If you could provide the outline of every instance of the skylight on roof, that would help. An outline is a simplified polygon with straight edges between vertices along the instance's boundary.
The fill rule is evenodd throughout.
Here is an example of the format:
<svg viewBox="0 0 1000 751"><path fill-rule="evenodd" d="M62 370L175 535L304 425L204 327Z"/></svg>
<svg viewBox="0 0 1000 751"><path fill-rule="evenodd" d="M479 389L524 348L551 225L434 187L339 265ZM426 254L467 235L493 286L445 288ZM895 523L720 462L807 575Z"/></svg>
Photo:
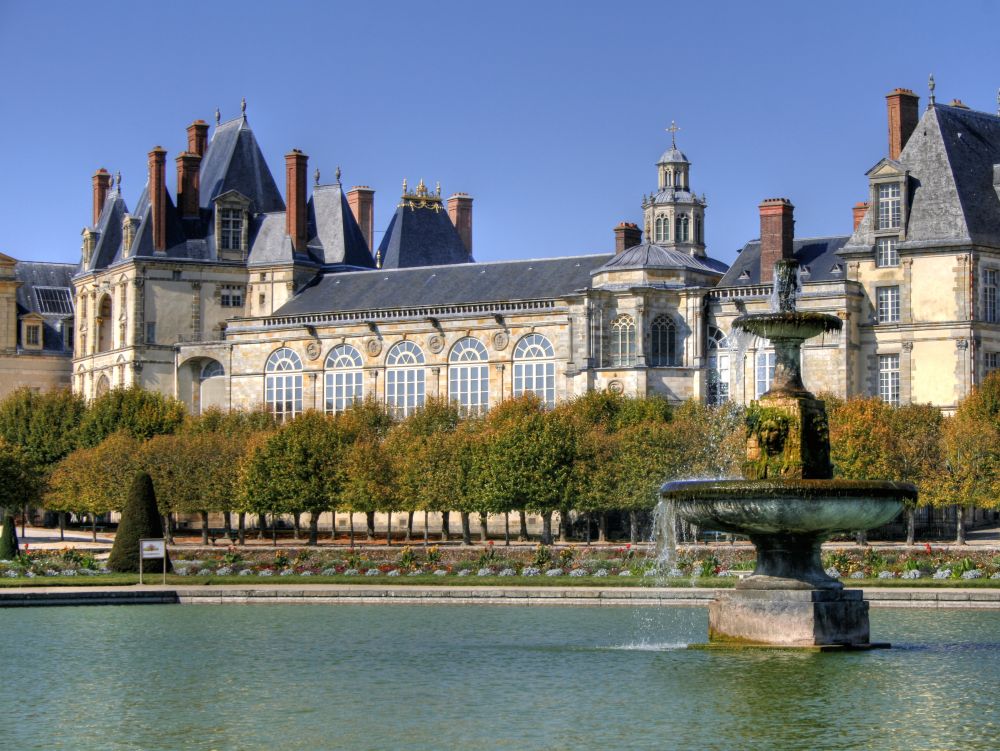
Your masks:
<svg viewBox="0 0 1000 751"><path fill-rule="evenodd" d="M65 287L36 287L34 289L39 312L43 314L68 315L74 314L70 289Z"/></svg>

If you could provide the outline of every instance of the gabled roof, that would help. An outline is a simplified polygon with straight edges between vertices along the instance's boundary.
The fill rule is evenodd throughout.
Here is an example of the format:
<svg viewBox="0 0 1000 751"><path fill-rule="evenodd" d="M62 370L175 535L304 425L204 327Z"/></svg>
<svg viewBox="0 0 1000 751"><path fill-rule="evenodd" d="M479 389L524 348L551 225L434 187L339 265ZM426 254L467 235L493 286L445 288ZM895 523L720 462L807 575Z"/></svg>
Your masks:
<svg viewBox="0 0 1000 751"><path fill-rule="evenodd" d="M595 274L610 271L633 269L685 269L714 274L724 274L729 267L725 263L706 256L700 257L658 244L644 243L628 249L612 257L609 261L593 272Z"/></svg>
<svg viewBox="0 0 1000 751"><path fill-rule="evenodd" d="M71 279L78 268L74 264L17 261L15 268L15 278L21 283L16 292L17 307L19 316L31 315L43 318L43 349L49 352L71 354L63 346L64 340L61 331L61 324L64 319L70 318L71 314L46 312L39 304L38 288L50 288L67 291L71 307L73 303Z"/></svg>
<svg viewBox="0 0 1000 751"><path fill-rule="evenodd" d="M265 213L284 210L285 205L245 116L217 125L200 166L200 204L203 209L211 207L213 200L223 193L234 190L251 200L253 213Z"/></svg>
<svg viewBox="0 0 1000 751"><path fill-rule="evenodd" d="M108 193L101 215L95 228L99 235L94 251L91 255L86 269L80 271L88 271L108 266L115 261L119 254L122 242L122 225L124 217L128 212L127 206L118 188Z"/></svg>
<svg viewBox="0 0 1000 751"><path fill-rule="evenodd" d="M793 255L799 261L804 280L817 282L840 280L846 278L845 272L846 266L844 260L836 253L849 240L845 235L835 237L807 238L795 239L793 243ZM760 285L760 240L754 240L749 242L742 248L733 264L717 286L722 287Z"/></svg>
<svg viewBox="0 0 1000 751"><path fill-rule="evenodd" d="M275 312L275 316L303 315L336 312L452 305L471 303L508 302L553 299L568 295L589 286L591 270L609 260L608 254L572 257L484 263L470 263L402 269L388 269L322 274L306 286L291 300Z"/></svg>
<svg viewBox="0 0 1000 751"><path fill-rule="evenodd" d="M319 262L325 265L345 265L363 268L375 268L375 263L361 230L348 204L341 185L337 183L332 185L315 186L307 208L311 239L308 245L311 254Z"/></svg>
<svg viewBox="0 0 1000 751"><path fill-rule="evenodd" d="M415 207L403 204L398 207L389 224L378 250L382 268L399 268L466 263L472 260L446 211L439 205L435 208Z"/></svg>

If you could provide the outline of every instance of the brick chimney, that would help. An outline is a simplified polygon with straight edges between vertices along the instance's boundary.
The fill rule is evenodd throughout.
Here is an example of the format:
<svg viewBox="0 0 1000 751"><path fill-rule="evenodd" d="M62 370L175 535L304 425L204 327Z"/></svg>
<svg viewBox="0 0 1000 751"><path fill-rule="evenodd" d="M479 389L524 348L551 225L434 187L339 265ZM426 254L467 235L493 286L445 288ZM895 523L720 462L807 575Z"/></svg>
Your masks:
<svg viewBox="0 0 1000 751"><path fill-rule="evenodd" d="M856 230L861 223L870 205L869 202L857 202L852 209L853 215L853 229Z"/></svg>
<svg viewBox="0 0 1000 751"><path fill-rule="evenodd" d="M286 167L286 234L290 237L295 252L304 252L307 244L306 172L308 157L298 149L293 149L285 155Z"/></svg>
<svg viewBox="0 0 1000 751"><path fill-rule="evenodd" d="M191 123L187 129L187 136L188 140L187 151L203 158L207 147L207 134L209 126L204 120L198 119Z"/></svg>
<svg viewBox="0 0 1000 751"><path fill-rule="evenodd" d="M468 253L472 255L472 206L473 198L465 193L454 193L448 200L447 204L448 214L460 237Z"/></svg>
<svg viewBox="0 0 1000 751"><path fill-rule="evenodd" d="M360 228L368 247L372 250L374 216L373 212L374 198L374 190L367 186L354 186L347 194L348 204Z"/></svg>
<svg viewBox="0 0 1000 751"><path fill-rule="evenodd" d="M759 206L760 218L760 282L765 283L773 282L773 266L779 260L793 258L794 221L793 214L794 206L788 199L782 198L765 199Z"/></svg>
<svg viewBox="0 0 1000 751"><path fill-rule="evenodd" d="M919 120L918 109L919 97L910 89L896 88L886 96L888 115L889 157L894 160L898 159L909 138L915 129Z"/></svg>
<svg viewBox="0 0 1000 751"><path fill-rule="evenodd" d="M636 224L623 221L614 228L615 240L615 253L619 254L627 249L641 244L642 232Z"/></svg>
<svg viewBox="0 0 1000 751"><path fill-rule="evenodd" d="M148 155L150 213L152 222L152 236L154 253L166 253L166 206L167 202L165 182L165 168L166 150L157 145Z"/></svg>
<svg viewBox="0 0 1000 751"><path fill-rule="evenodd" d="M96 171L92 177L93 197L93 226L97 225L101 216L111 184L112 178L109 172L104 167Z"/></svg>
<svg viewBox="0 0 1000 751"><path fill-rule="evenodd" d="M198 218L200 214L199 196L200 182L200 169L201 155L189 151L183 153L176 157L177 177L177 200L182 218Z"/></svg>

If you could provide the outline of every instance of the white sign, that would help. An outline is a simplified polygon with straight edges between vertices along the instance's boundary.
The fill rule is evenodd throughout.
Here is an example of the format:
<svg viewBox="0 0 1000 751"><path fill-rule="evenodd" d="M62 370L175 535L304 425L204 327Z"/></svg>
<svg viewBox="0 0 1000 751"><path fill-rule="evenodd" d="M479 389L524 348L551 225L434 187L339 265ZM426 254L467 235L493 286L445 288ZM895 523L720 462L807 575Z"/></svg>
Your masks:
<svg viewBox="0 0 1000 751"><path fill-rule="evenodd" d="M140 553L142 559L161 559L166 557L165 539L140 539Z"/></svg>

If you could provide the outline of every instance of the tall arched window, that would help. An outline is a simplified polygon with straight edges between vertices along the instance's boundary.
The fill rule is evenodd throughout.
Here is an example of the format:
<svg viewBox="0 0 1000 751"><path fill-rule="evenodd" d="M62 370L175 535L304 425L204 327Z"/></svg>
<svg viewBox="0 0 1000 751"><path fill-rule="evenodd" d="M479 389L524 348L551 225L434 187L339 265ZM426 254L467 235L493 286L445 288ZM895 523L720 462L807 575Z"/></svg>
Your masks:
<svg viewBox="0 0 1000 751"><path fill-rule="evenodd" d="M476 339L467 337L458 341L452 349L449 358L449 399L458 404L464 414L483 414L488 409L489 393L489 376L488 353L486 347Z"/></svg>
<svg viewBox="0 0 1000 751"><path fill-rule="evenodd" d="M730 376L730 364L729 343L727 338L722 331L713 326L708 326L708 368L707 373L708 387L707 400L709 404L717 405L729 400Z"/></svg>
<svg viewBox="0 0 1000 751"><path fill-rule="evenodd" d="M108 393L111 387L109 378L106 374L102 374L98 380L95 389L95 397L100 397Z"/></svg>
<svg viewBox="0 0 1000 751"><path fill-rule="evenodd" d="M554 350L550 340L539 334L529 334L518 341L513 353L514 366L513 395L517 397L525 393L535 393L549 408L555 405L554 362Z"/></svg>
<svg viewBox="0 0 1000 751"><path fill-rule="evenodd" d="M685 214L679 214L675 220L675 242L689 242L689 217Z"/></svg>
<svg viewBox="0 0 1000 751"><path fill-rule="evenodd" d="M656 317L651 324L651 363L653 367L663 367L674 366L678 364L676 334L676 325L670 316L664 314Z"/></svg>
<svg viewBox="0 0 1000 751"><path fill-rule="evenodd" d="M393 346L387 354L386 367L386 403L396 416L405 417L424 405L425 391L424 355L419 346L409 341L402 341Z"/></svg>
<svg viewBox="0 0 1000 751"><path fill-rule="evenodd" d="M616 317L611 323L611 366L616 367L629 367L636 365L636 329L634 319L630 316L623 314Z"/></svg>
<svg viewBox="0 0 1000 751"><path fill-rule="evenodd" d="M111 350L113 346L112 341L113 322L112 321L112 300L110 295L106 294L102 296L99 304L96 323L97 329L97 352L105 352Z"/></svg>
<svg viewBox="0 0 1000 751"><path fill-rule="evenodd" d="M699 244L704 244L703 235L703 223L701 217L695 217L695 241Z"/></svg>
<svg viewBox="0 0 1000 751"><path fill-rule="evenodd" d="M657 243L664 243L669 242L669 217L657 217L655 224L655 230L654 241Z"/></svg>
<svg viewBox="0 0 1000 751"><path fill-rule="evenodd" d="M325 363L325 393L324 408L326 413L334 413L344 411L356 401L363 399L363 383L362 358L360 352L352 345L342 344L331 349Z"/></svg>
<svg viewBox="0 0 1000 751"><path fill-rule="evenodd" d="M265 403L279 421L290 419L302 411L302 366L300 357L289 348L281 348L272 353L267 362L265 370Z"/></svg>

